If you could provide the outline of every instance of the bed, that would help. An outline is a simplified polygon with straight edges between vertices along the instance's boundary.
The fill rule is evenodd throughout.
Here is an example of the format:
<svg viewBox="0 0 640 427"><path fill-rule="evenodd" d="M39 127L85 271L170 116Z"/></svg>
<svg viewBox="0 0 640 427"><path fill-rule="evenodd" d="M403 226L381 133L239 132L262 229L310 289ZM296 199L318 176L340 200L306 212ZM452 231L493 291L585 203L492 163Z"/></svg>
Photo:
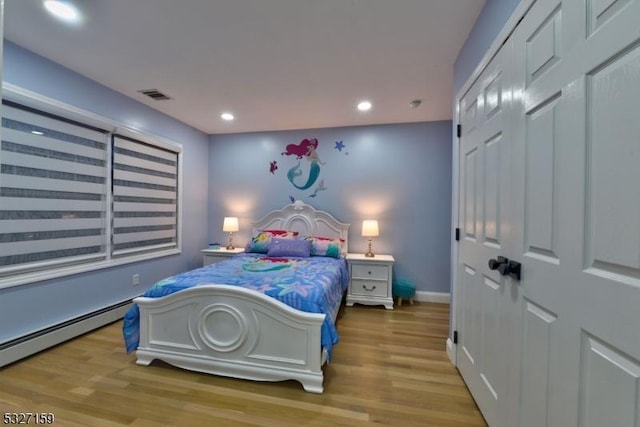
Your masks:
<svg viewBox="0 0 640 427"><path fill-rule="evenodd" d="M132 318L139 322L135 335L137 365L149 365L155 358L180 368L217 375L260 381L298 380L306 392L323 393L323 366L331 358L331 345L337 341L335 323L348 278L341 282L340 297L333 297L316 312L308 312L291 306L291 299L269 297L262 287L254 281L241 284L240 270L260 268L262 264L280 262L264 255L240 254L230 260L207 266L184 274L198 277L198 284L161 297L139 297L134 299L134 307L125 317L124 331ZM342 239L342 255L347 253L349 224L341 223L328 213L314 208L299 200L279 210L273 211L254 223L254 235L258 230L273 229L292 230L301 236L320 236ZM293 258L285 259L297 267L325 258L317 257L301 260ZM209 269L219 272L211 276L216 280L203 279ZM224 279L218 270L234 271ZM334 260L345 264L344 255Z"/></svg>

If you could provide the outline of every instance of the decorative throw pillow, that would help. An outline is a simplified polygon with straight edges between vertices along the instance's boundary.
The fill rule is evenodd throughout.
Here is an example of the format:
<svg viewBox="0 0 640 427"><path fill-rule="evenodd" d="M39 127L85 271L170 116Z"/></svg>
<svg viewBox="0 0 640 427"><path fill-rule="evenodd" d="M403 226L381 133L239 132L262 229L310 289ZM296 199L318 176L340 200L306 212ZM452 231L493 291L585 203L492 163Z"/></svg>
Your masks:
<svg viewBox="0 0 640 427"><path fill-rule="evenodd" d="M251 240L245 247L245 252L266 253L268 252L268 247L269 243L273 237L284 239L295 239L299 233L297 231L293 231L281 230L269 229L271 230L262 230L255 236Z"/></svg>
<svg viewBox="0 0 640 427"><path fill-rule="evenodd" d="M307 240L289 239L282 239L273 237L268 246L268 251L267 255L270 257L309 257L311 250L311 242Z"/></svg>
<svg viewBox="0 0 640 427"><path fill-rule="evenodd" d="M330 238L318 236L308 236L303 240L307 240L311 242L311 256L324 256L329 257L340 258L342 251L342 247L344 243L344 239L338 238Z"/></svg>

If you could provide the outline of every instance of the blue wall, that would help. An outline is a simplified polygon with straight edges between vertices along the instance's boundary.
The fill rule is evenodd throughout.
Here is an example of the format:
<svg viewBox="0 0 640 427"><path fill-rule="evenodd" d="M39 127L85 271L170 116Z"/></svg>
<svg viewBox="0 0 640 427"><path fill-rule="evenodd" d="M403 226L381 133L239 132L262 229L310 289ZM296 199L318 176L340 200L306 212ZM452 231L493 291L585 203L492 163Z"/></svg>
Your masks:
<svg viewBox="0 0 640 427"><path fill-rule="evenodd" d="M252 221L289 203L289 195L331 213L338 219L352 224L349 236L351 252L365 252L367 243L361 235L361 220L368 218L378 219L381 235L373 240L374 252L392 254L396 260L394 276L413 280L420 291L449 292L451 189L451 121L439 122L237 134L211 136L209 185L210 215L208 234L210 240L227 241L222 228L223 216L239 216L241 230L233 235L237 244L245 244L250 237ZM316 185L305 191L296 189L287 178L287 170L296 165L298 160L281 154L287 144L298 144L303 138L317 138L319 143L317 152L322 162L318 182L323 179L327 190L319 192L315 198L310 197ZM309 172L309 163L304 157L301 161L302 175L294 183L304 182ZM273 175L269 168L271 161L277 161L278 169ZM343 141L345 148L338 152L335 141Z"/></svg>
<svg viewBox="0 0 640 427"><path fill-rule="evenodd" d="M208 138L205 134L84 77L30 52L5 40L4 49L3 78L7 82L136 128L181 143L184 149L183 194L183 253L179 255L52 280L0 290L0 343L136 296L156 281L169 275L201 265L200 250L207 244L206 239L201 230L207 227ZM132 287L132 275L136 273L140 274L141 284L137 287Z"/></svg>

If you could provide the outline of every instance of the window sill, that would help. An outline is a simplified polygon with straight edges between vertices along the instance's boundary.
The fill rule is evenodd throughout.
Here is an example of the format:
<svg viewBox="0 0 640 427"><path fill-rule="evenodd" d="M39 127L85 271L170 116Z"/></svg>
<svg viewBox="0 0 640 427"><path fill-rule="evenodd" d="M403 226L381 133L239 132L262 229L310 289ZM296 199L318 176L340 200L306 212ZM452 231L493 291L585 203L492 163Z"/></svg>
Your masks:
<svg viewBox="0 0 640 427"><path fill-rule="evenodd" d="M0 278L0 289L4 289L27 284L64 277L77 274L91 272L98 270L120 266L128 264L150 260L167 256L177 255L183 252L179 249L173 248L165 251L143 254L120 259L114 259L95 262L72 265L58 268L25 273L18 275L4 277Z"/></svg>

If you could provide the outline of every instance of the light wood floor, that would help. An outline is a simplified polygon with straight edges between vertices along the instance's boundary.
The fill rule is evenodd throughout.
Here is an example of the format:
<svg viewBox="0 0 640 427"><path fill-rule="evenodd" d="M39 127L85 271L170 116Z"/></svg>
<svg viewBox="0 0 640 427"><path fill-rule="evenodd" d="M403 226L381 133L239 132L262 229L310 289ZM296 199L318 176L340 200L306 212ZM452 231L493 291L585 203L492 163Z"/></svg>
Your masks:
<svg viewBox="0 0 640 427"><path fill-rule="evenodd" d="M14 364L0 369L0 412L53 412L58 426L267 426L271 427L388 425L393 426L482 426L486 425L457 371L449 362L445 352L445 343L448 326L449 305L419 302L389 311L376 307L343 307L338 322L341 341L334 349L334 360L325 370L325 393L321 395L306 393L297 382L260 383L213 376L181 370L156 361L149 368L135 365L135 356L124 354L120 321Z"/></svg>

